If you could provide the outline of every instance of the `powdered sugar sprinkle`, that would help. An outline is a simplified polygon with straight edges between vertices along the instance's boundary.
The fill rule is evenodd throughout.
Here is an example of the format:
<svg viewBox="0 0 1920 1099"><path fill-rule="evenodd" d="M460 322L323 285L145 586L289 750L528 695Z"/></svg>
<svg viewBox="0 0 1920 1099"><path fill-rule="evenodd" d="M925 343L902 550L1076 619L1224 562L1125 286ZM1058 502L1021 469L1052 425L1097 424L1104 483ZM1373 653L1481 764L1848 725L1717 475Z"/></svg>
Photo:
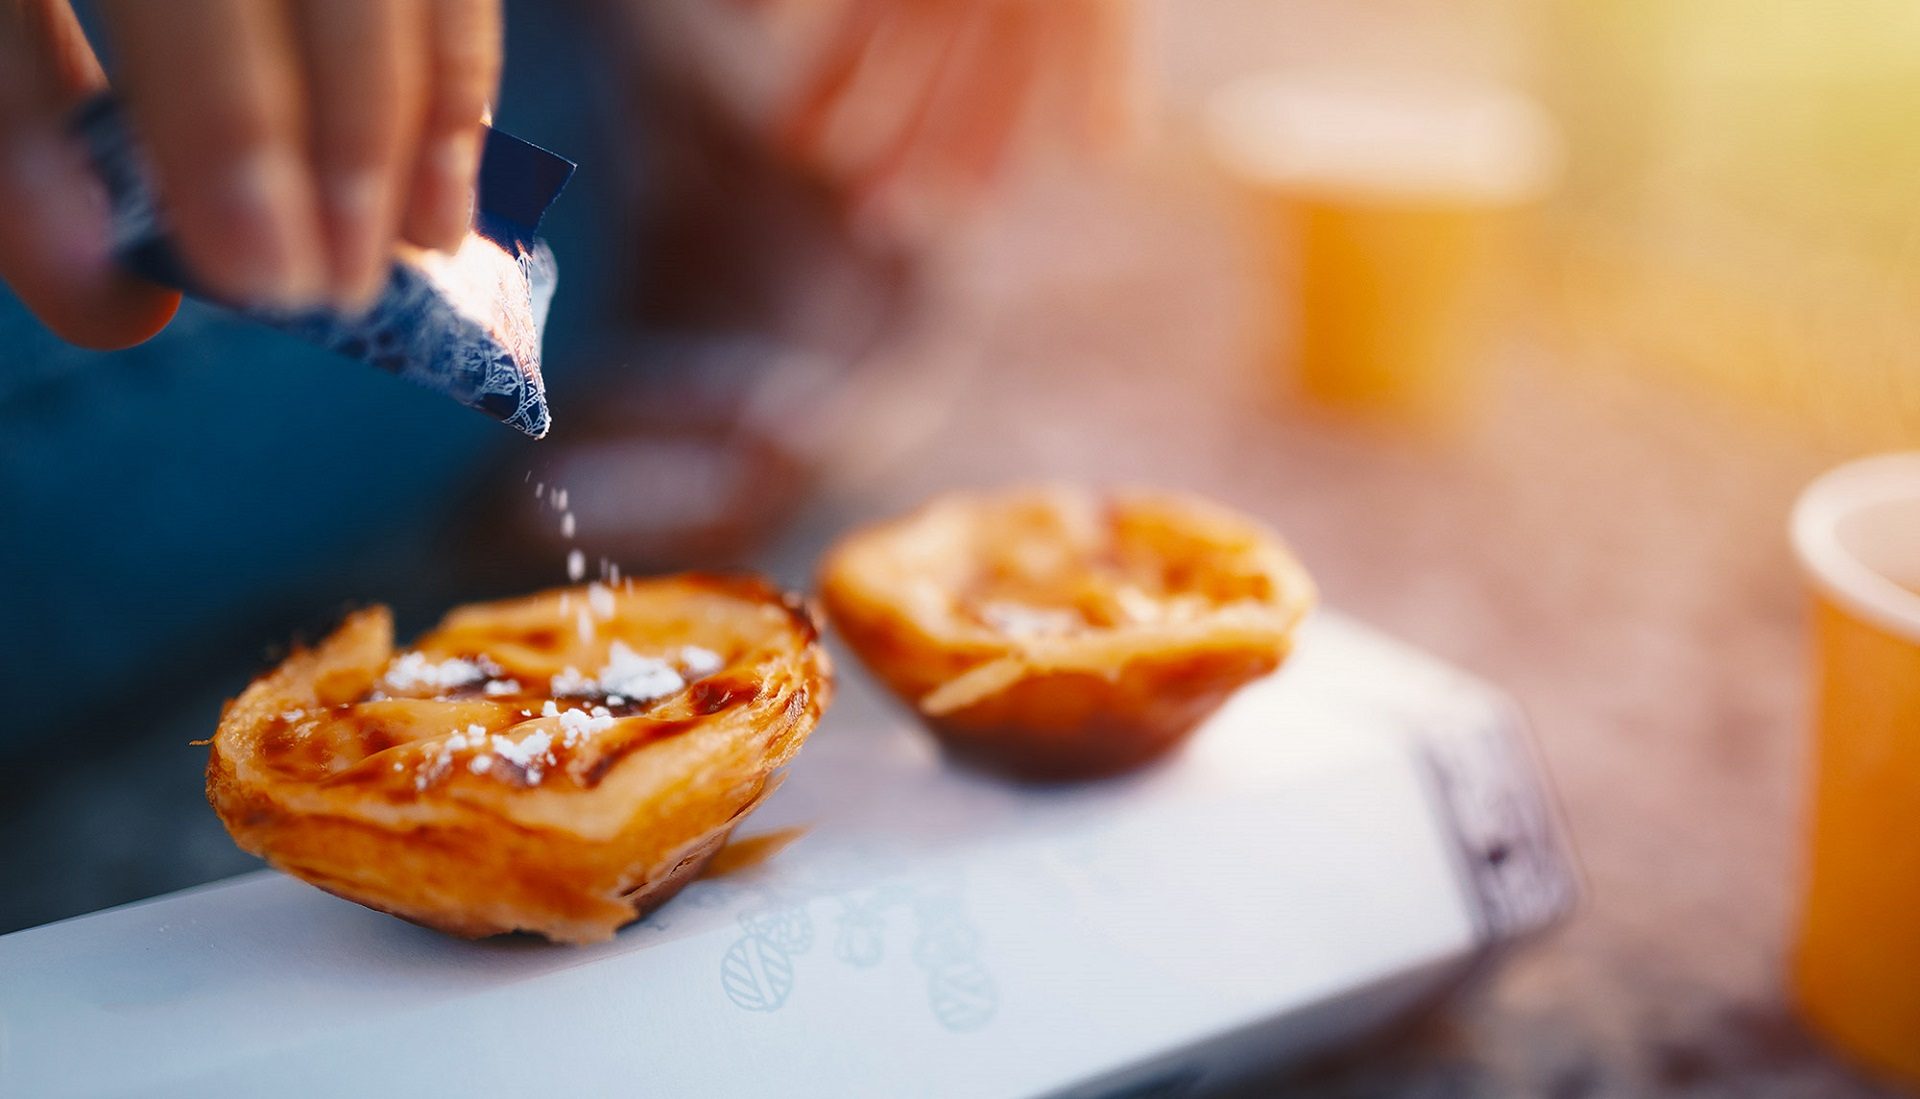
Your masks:
<svg viewBox="0 0 1920 1099"><path fill-rule="evenodd" d="M610 704L646 703L677 693L690 682L718 671L726 663L719 654L699 646L681 646L673 659L643 655L616 638L611 644L607 661L595 676L589 676L571 665L550 679L554 695L566 697L587 697L603 693Z"/></svg>
<svg viewBox="0 0 1920 1099"><path fill-rule="evenodd" d="M409 651L395 660L384 676L385 683L393 689L407 691L424 689L445 690L467 686L490 679L489 670L477 661L456 657L436 662L418 651Z"/></svg>

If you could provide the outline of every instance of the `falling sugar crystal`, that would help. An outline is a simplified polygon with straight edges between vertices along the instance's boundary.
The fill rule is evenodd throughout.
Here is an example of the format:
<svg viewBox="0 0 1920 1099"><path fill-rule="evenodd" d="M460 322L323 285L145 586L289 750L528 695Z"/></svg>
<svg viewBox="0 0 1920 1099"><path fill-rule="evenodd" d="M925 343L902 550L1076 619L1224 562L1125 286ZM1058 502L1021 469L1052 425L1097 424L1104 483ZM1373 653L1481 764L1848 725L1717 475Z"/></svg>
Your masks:
<svg viewBox="0 0 1920 1099"><path fill-rule="evenodd" d="M577 582L584 578L586 570L586 561L584 553L577 549L570 551L567 560L567 572L570 580Z"/></svg>
<svg viewBox="0 0 1920 1099"><path fill-rule="evenodd" d="M588 585L588 598L589 606L596 617L603 620L612 618L616 605L613 591L603 584L593 583Z"/></svg>

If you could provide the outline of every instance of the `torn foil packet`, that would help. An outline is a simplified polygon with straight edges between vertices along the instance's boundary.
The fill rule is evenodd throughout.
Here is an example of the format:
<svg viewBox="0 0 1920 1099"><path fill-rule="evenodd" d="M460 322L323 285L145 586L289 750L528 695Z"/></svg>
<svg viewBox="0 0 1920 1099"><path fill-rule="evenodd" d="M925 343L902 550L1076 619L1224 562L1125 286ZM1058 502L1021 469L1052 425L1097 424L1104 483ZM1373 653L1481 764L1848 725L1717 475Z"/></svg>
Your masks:
<svg viewBox="0 0 1920 1099"><path fill-rule="evenodd" d="M432 389L537 438L546 435L550 422L541 370L542 332L558 275L551 249L535 236L540 219L576 168L572 161L489 127L486 135L477 195L475 225L457 252L449 254L398 245L387 287L368 311L354 317L325 308L287 312L227 304L243 315ZM114 253L133 272L204 299L170 241L152 173L115 101L104 95L81 108L75 126L107 188Z"/></svg>

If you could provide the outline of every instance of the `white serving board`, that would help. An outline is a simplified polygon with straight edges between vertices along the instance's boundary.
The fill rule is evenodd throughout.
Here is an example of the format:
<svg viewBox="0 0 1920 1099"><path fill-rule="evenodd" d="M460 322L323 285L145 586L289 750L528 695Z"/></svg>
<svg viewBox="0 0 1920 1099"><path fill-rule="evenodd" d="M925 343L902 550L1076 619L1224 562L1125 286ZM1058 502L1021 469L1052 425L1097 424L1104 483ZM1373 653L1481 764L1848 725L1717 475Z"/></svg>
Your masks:
<svg viewBox="0 0 1920 1099"><path fill-rule="evenodd" d="M447 938L266 872L0 937L0 1095L583 1094L824 1097L1118 1095L1153 1086L1202 1089L1349 1036L1436 994L1503 942L1548 925L1573 902L1573 877L1512 707L1499 693L1349 621L1323 613L1308 625L1288 666L1235 698L1175 760L1131 777L1072 788L1028 789L960 770L854 674L776 794L736 835L805 828L779 856L732 876L701 882L606 945L572 949L516 937L471 943Z"/></svg>

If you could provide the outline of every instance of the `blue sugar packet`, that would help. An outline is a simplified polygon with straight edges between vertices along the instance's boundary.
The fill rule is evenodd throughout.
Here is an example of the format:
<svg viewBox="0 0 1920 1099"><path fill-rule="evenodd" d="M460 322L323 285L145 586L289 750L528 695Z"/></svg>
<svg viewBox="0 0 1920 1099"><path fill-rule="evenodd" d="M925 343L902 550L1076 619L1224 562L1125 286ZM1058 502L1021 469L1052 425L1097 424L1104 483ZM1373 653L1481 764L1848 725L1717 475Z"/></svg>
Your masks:
<svg viewBox="0 0 1920 1099"><path fill-rule="evenodd" d="M435 390L539 439L551 425L540 367L542 332L558 275L552 251L536 235L540 219L575 170L572 161L489 127L483 151L474 228L455 254L431 252L403 244L397 247L388 284L369 311L352 317L327 309L284 311L234 306L242 315ZM113 248L128 269L204 299L170 242L152 174L113 98L101 95L80 109L74 124L108 190Z"/></svg>

